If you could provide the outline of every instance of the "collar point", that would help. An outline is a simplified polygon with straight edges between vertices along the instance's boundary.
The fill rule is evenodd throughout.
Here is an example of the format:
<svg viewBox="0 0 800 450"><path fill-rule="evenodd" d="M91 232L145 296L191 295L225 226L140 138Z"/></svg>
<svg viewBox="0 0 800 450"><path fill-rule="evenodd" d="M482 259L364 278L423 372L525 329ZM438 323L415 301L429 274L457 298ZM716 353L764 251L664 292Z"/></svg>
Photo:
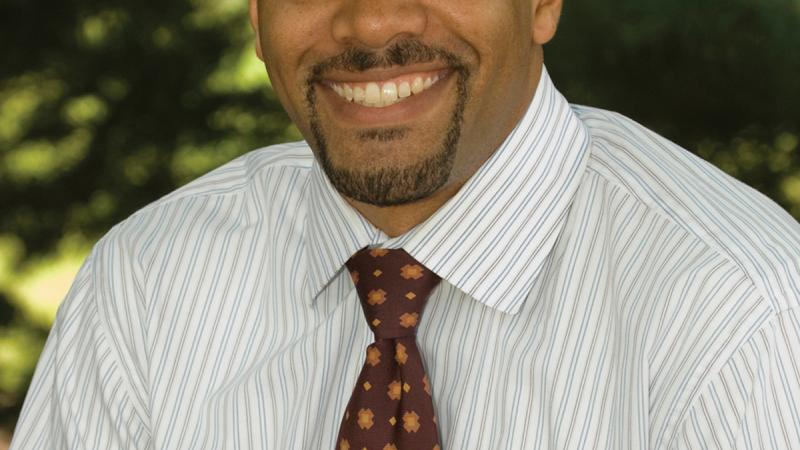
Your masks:
<svg viewBox="0 0 800 450"><path fill-rule="evenodd" d="M493 309L508 315L515 315L519 313L523 303L528 296L527 290L527 292L508 295L495 296L495 293L480 294L473 292L464 292L468 295L485 306Z"/></svg>

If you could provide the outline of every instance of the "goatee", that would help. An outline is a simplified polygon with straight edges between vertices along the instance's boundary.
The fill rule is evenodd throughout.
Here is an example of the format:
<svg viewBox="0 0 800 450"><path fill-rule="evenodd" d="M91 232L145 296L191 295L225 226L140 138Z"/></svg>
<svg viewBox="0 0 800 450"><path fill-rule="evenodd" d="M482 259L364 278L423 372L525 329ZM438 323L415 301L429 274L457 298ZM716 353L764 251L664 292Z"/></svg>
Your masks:
<svg viewBox="0 0 800 450"><path fill-rule="evenodd" d="M317 64L312 69L308 81L306 99L310 114L310 127L314 140L316 155L322 168L334 187L344 196L366 203L378 206L393 206L405 204L424 198L434 193L448 181L453 165L457 147L461 134L464 110L467 103L469 71L460 58L446 50L429 46L411 39L397 42L381 53L356 48L352 48L337 56ZM400 167L364 168L355 170L337 167L331 162L328 141L318 114L316 103L316 86L326 72L334 69L359 72L374 68L395 67L416 63L426 63L440 60L451 69L456 78L457 100L442 140L436 144L439 149L432 155L411 165ZM400 126L364 130L357 135L367 145L372 142L382 143L402 139L408 131Z"/></svg>

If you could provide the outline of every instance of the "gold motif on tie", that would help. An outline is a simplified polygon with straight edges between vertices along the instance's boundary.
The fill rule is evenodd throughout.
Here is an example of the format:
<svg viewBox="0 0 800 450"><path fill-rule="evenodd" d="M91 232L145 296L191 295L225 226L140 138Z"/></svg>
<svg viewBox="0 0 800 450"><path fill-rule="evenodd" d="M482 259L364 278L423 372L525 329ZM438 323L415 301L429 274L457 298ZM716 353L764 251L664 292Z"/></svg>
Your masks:
<svg viewBox="0 0 800 450"><path fill-rule="evenodd" d="M368 429L372 427L374 423L373 421L374 415L372 411L368 409L363 409L359 410L358 415L358 425L363 429Z"/></svg>
<svg viewBox="0 0 800 450"><path fill-rule="evenodd" d="M423 269L420 265L414 264L413 265L409 264L402 267L401 270L401 276L406 279L420 279L423 275Z"/></svg>
<svg viewBox="0 0 800 450"><path fill-rule="evenodd" d="M396 344L395 360L401 365L405 364L406 363L408 358L408 354L406 352L406 348L403 344L399 343Z"/></svg>
<svg viewBox="0 0 800 450"><path fill-rule="evenodd" d="M416 313L405 313L399 317L401 326L407 328L412 327L417 325L419 315Z"/></svg>
<svg viewBox="0 0 800 450"><path fill-rule="evenodd" d="M386 300L386 292L381 289L377 289L369 292L368 297L368 302L374 306L383 304Z"/></svg>

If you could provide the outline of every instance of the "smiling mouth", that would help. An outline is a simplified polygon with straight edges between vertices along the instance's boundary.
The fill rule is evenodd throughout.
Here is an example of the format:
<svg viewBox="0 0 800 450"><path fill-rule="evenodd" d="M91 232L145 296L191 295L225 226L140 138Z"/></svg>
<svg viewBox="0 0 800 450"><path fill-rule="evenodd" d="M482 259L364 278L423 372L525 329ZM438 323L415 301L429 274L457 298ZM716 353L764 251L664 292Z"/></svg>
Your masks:
<svg viewBox="0 0 800 450"><path fill-rule="evenodd" d="M327 80L323 83L344 100L363 106L373 108L385 108L404 101L414 96L421 94L447 76L447 70L437 71L404 75L385 80L351 82Z"/></svg>

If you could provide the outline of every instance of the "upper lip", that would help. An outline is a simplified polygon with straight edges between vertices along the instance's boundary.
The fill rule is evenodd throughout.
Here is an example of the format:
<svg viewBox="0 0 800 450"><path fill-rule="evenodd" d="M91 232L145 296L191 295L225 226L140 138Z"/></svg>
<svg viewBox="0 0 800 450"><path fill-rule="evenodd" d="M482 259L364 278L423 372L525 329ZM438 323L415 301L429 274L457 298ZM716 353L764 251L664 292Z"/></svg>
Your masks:
<svg viewBox="0 0 800 450"><path fill-rule="evenodd" d="M427 73L447 70L449 68L439 63L427 63L425 64L416 64L387 68L371 69L361 72L356 72L333 70L320 78L325 81L340 83L355 83L376 82L393 79L394 78L419 73Z"/></svg>

